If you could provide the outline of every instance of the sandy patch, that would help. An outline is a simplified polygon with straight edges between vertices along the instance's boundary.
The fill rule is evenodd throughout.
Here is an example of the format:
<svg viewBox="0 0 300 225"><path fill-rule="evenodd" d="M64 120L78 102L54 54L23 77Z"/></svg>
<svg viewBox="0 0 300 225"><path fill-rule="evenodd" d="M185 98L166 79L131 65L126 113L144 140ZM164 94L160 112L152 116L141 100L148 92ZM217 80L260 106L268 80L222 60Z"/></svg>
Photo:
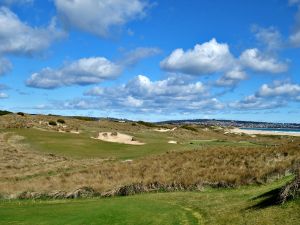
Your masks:
<svg viewBox="0 0 300 225"><path fill-rule="evenodd" d="M294 132L286 132L278 131L280 132L275 131L271 131L255 130L245 130L237 128L233 128L235 129L231 129L230 132L237 134L241 134L242 133L250 135L252 135L252 137L256 137L254 136L258 134L265 135L280 135L295 136L299 136L300 138L300 133Z"/></svg>
<svg viewBox="0 0 300 225"><path fill-rule="evenodd" d="M119 143L135 145L144 145L145 143L140 142L134 139L134 137L129 135L117 132L100 132L97 138L91 137L94 139L102 140L103 141Z"/></svg>
<svg viewBox="0 0 300 225"><path fill-rule="evenodd" d="M166 132L173 131L177 129L177 127L170 129L162 128L154 129L154 131L161 132Z"/></svg>
<svg viewBox="0 0 300 225"><path fill-rule="evenodd" d="M70 133L75 134L80 134L80 132L75 130L71 130Z"/></svg>
<svg viewBox="0 0 300 225"><path fill-rule="evenodd" d="M177 141L168 141L169 144L177 144Z"/></svg>

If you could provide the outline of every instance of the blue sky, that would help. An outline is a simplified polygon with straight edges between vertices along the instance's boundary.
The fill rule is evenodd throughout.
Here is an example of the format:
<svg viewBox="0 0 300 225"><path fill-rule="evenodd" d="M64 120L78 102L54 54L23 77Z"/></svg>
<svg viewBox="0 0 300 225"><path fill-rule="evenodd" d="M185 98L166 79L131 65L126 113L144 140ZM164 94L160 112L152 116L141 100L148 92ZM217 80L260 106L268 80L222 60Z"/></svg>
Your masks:
<svg viewBox="0 0 300 225"><path fill-rule="evenodd" d="M124 118L153 121L173 119L213 118L281 122L300 122L300 75L300 0L271 0L261 1L249 0L241 1L233 0L223 1L219 0L205 1L162 0L158 1L140 0L0 0L0 108L8 110L47 114L82 115Z"/></svg>

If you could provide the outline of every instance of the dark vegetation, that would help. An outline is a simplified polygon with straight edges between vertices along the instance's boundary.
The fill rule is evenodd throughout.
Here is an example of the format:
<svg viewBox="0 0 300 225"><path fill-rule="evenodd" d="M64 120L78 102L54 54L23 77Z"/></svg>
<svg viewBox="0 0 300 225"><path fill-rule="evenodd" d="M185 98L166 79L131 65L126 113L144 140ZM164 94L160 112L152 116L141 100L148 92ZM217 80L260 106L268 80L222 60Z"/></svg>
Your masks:
<svg viewBox="0 0 300 225"><path fill-rule="evenodd" d="M12 112L4 110L0 110L0 116L7 115L8 114L12 114Z"/></svg>
<svg viewBox="0 0 300 225"><path fill-rule="evenodd" d="M49 121L49 125L53 126L57 126L57 123L54 121Z"/></svg>
<svg viewBox="0 0 300 225"><path fill-rule="evenodd" d="M22 112L18 112L17 115L24 116L26 115Z"/></svg>
<svg viewBox="0 0 300 225"><path fill-rule="evenodd" d="M65 120L61 119L59 119L58 118L57 123L64 124L65 124Z"/></svg>
<svg viewBox="0 0 300 225"><path fill-rule="evenodd" d="M183 125L182 127L181 125L181 128L192 131L197 132L199 131L195 128L195 127L187 125Z"/></svg>
<svg viewBox="0 0 300 225"><path fill-rule="evenodd" d="M143 121L139 121L136 123L147 127L154 127L152 128L157 127L157 125L153 123Z"/></svg>

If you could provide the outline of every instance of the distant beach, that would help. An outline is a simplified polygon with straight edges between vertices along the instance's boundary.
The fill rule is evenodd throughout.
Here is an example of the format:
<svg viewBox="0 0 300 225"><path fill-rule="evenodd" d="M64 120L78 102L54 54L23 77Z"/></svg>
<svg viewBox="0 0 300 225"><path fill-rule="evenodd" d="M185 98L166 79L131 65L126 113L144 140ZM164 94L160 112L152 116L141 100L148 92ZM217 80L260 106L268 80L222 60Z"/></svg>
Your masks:
<svg viewBox="0 0 300 225"><path fill-rule="evenodd" d="M277 128L279 129L273 128L235 128L231 130L231 132L236 133L243 133L251 135L261 134L262 135L282 135L295 136L299 136L300 138L300 130L298 129L289 129Z"/></svg>

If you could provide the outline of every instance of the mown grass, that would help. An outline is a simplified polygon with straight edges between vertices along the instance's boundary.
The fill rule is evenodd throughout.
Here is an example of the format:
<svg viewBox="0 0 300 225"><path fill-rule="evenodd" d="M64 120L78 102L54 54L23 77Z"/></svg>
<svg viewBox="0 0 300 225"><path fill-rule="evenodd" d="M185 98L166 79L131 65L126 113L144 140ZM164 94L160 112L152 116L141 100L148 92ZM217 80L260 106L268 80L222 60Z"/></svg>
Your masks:
<svg viewBox="0 0 300 225"><path fill-rule="evenodd" d="M264 199L256 197L284 185L291 178L286 178L271 184L258 186L255 185L243 187L236 189L206 189L201 192L182 192L145 194L126 197L119 197L103 199L68 200L50 201L2 201L0 204L0 224L90 224L198 224L247 224L276 225L288 224L293 225L299 224L300 214L300 201L298 200L288 203L282 206L276 205L271 205L265 208L261 208L253 207Z"/></svg>
<svg viewBox="0 0 300 225"><path fill-rule="evenodd" d="M170 150L189 149L192 147L187 144L183 145L174 145L168 144L167 135L153 132L140 133L136 137L147 144L139 146L135 145L123 144L109 142L105 142L100 140L95 140L91 138L92 135L88 133L77 134L67 133L62 133L50 131L43 131L36 129L11 129L6 131L8 131L25 137L24 142L30 145L34 150L48 153L79 158L92 158L96 157L101 158L128 159L133 159L166 152Z"/></svg>

